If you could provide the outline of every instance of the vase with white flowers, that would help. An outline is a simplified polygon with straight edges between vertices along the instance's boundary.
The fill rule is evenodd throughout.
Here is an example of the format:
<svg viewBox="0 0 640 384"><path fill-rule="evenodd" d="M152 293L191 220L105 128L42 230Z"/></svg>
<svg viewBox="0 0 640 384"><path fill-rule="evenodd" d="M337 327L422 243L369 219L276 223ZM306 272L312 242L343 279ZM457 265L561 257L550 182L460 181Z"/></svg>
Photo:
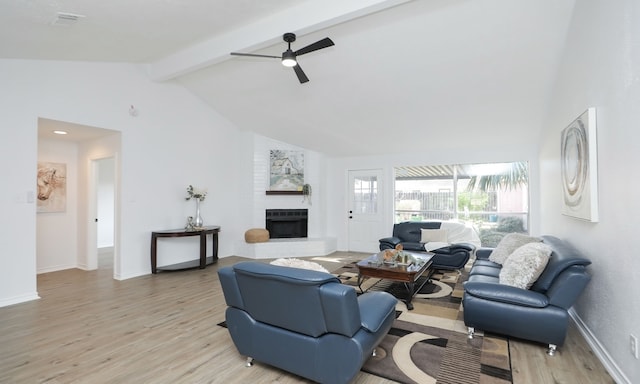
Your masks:
<svg viewBox="0 0 640 384"><path fill-rule="evenodd" d="M187 192L188 196L185 199L188 201L192 199L196 202L196 213L193 220L193 226L196 228L203 228L203 219L200 213L200 202L204 200L207 194L207 190L194 188L191 184L187 188Z"/></svg>

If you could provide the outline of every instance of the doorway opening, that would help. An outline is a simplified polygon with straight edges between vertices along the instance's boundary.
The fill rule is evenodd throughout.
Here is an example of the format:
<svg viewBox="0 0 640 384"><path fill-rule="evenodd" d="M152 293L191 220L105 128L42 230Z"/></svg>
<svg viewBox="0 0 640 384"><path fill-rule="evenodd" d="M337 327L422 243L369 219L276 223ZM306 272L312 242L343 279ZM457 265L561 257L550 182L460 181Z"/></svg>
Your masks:
<svg viewBox="0 0 640 384"><path fill-rule="evenodd" d="M118 231L119 213L117 200L119 195L119 153L121 149L121 133L117 131L43 118L38 118L38 161L61 163L65 165L67 170L66 181L67 191L65 209L54 213L38 213L37 220L36 241L37 273L42 273L74 268L86 270L96 270L99 266L108 268L111 275L116 279L120 274L118 248ZM99 246L101 256L108 252L108 259L101 257L104 262L98 263ZM98 237L98 222L108 230L100 230L100 241ZM53 131L65 131L66 135L55 135ZM109 234L106 238L103 233Z"/></svg>

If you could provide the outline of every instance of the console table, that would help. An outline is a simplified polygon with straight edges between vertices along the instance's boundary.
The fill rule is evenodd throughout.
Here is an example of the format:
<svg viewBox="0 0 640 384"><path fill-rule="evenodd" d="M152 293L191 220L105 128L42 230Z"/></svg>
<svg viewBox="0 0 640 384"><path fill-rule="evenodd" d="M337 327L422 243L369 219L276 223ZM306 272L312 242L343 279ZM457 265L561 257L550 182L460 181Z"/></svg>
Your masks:
<svg viewBox="0 0 640 384"><path fill-rule="evenodd" d="M197 267L203 269L208 265L217 262L218 258L218 233L220 230L220 226L207 226L203 229L195 230L177 229L153 231L151 235L151 249L150 253L151 261L151 270L154 275L159 270L177 270L193 268ZM200 250L199 259L157 268L157 239L161 237L168 238L188 237L191 236L200 236ZM212 256L206 257L207 235L212 235Z"/></svg>

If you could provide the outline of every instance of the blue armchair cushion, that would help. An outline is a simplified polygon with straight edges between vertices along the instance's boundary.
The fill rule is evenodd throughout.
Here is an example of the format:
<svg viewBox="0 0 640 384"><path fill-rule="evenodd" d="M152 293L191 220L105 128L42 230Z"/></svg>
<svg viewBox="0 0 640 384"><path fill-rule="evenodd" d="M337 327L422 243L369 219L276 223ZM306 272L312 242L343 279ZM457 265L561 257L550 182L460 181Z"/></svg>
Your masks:
<svg viewBox="0 0 640 384"><path fill-rule="evenodd" d="M469 294L487 300L497 301L510 304L529 307L543 308L549 305L548 297L540 293L506 285L495 284L495 282L486 283L480 282L466 282L464 285L465 294Z"/></svg>
<svg viewBox="0 0 640 384"><path fill-rule="evenodd" d="M361 323L361 327L372 333L379 332L384 325L384 321L389 314L388 312L391 308L378 304L388 299L388 296L379 292L369 292L368 294L358 296L358 303L360 311Z"/></svg>

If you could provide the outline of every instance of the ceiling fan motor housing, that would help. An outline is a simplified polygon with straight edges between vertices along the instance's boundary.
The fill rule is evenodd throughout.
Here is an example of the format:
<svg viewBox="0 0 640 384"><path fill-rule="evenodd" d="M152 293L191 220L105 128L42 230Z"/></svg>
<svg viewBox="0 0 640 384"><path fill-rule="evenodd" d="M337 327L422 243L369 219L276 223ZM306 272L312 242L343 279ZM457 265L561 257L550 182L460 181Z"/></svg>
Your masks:
<svg viewBox="0 0 640 384"><path fill-rule="evenodd" d="M293 33L285 33L283 36L283 40L289 44L296 41L296 35Z"/></svg>

